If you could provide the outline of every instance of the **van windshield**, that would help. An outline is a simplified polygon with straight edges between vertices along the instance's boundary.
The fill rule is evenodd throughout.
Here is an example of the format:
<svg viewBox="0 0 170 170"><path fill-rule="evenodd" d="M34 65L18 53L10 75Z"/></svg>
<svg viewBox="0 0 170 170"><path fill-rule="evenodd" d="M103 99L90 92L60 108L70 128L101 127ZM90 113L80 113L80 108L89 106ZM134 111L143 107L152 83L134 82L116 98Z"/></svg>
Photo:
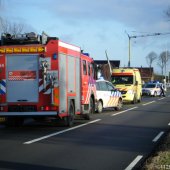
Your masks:
<svg viewBox="0 0 170 170"><path fill-rule="evenodd" d="M111 79L112 84L133 84L133 76L128 75L122 76L123 75L119 76L112 76Z"/></svg>

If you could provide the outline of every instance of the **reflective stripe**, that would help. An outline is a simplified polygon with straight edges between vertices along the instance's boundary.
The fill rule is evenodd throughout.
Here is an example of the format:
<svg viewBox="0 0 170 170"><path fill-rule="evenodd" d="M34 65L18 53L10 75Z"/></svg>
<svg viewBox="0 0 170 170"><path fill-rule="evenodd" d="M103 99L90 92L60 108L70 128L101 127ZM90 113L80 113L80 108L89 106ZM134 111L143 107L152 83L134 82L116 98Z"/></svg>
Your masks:
<svg viewBox="0 0 170 170"><path fill-rule="evenodd" d="M6 94L6 80L4 79L3 78L0 82L0 94Z"/></svg>
<svg viewBox="0 0 170 170"><path fill-rule="evenodd" d="M46 87L46 91L43 91L43 80L41 79L39 79L39 93L42 92L45 94L50 94L51 92L50 83L47 83Z"/></svg>
<svg viewBox="0 0 170 170"><path fill-rule="evenodd" d="M85 104L89 104L90 98L90 96L93 90L95 93L96 89L96 86L92 84L89 84L88 87L87 96L86 94ZM95 96L96 98L96 93L94 94Z"/></svg>

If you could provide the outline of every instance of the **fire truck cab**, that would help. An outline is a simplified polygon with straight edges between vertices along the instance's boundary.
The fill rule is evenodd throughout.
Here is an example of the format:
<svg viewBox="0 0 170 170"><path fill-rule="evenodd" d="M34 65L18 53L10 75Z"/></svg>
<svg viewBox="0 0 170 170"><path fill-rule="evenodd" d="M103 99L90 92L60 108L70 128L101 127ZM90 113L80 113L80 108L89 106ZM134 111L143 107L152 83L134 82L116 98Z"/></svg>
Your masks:
<svg viewBox="0 0 170 170"><path fill-rule="evenodd" d="M1 38L0 53L0 117L4 117L8 120L5 122L9 125L15 125L22 124L25 117L31 117L35 118L44 117L53 117L60 118L64 120L65 125L69 126L73 125L73 122L76 115L82 115L84 118L89 119L91 113L95 112L96 100L96 89L95 80L94 63L92 58L86 54L82 54L80 47L75 46L61 41L55 37L50 37L45 34L39 35L32 33L17 35L13 36L9 34L2 34Z"/></svg>

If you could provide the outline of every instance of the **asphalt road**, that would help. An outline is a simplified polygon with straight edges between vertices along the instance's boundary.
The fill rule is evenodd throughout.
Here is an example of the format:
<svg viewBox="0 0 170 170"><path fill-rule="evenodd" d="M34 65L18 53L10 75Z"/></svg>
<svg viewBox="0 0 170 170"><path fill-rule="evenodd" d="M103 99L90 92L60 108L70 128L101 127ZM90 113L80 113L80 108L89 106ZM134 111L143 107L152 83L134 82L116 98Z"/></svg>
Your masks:
<svg viewBox="0 0 170 170"><path fill-rule="evenodd" d="M58 169L61 170L121 170L140 169L141 164L156 147L160 141L170 128L170 96L164 97L144 97L141 103L133 105L129 104L124 105L124 108L120 111L107 110L100 114L94 114L89 122L82 119L77 119L74 126L72 128L68 128L52 125L48 122L36 122L28 119L22 127L6 127L0 124L0 169L9 169L16 170L20 169L25 170L43 169L54 170Z"/></svg>

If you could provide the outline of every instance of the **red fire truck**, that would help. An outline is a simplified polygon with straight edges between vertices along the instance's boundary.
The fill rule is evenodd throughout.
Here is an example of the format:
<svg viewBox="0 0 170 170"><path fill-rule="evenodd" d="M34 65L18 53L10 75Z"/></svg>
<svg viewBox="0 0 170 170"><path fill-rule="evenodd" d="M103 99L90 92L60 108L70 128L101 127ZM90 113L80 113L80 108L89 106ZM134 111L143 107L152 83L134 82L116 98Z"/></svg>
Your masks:
<svg viewBox="0 0 170 170"><path fill-rule="evenodd" d="M62 118L66 126L71 126L76 115L80 115L87 119L90 119L90 114L95 111L96 101L96 90L95 79L96 75L94 69L94 60L87 54L83 54L79 47L61 41L55 37L50 37L43 33L42 35L37 35L34 33L26 33L28 34L17 35L13 36L9 34L2 34L0 49L0 117L5 117L7 125L19 125L23 123L24 118L28 117L37 118L47 117L58 118Z"/></svg>

